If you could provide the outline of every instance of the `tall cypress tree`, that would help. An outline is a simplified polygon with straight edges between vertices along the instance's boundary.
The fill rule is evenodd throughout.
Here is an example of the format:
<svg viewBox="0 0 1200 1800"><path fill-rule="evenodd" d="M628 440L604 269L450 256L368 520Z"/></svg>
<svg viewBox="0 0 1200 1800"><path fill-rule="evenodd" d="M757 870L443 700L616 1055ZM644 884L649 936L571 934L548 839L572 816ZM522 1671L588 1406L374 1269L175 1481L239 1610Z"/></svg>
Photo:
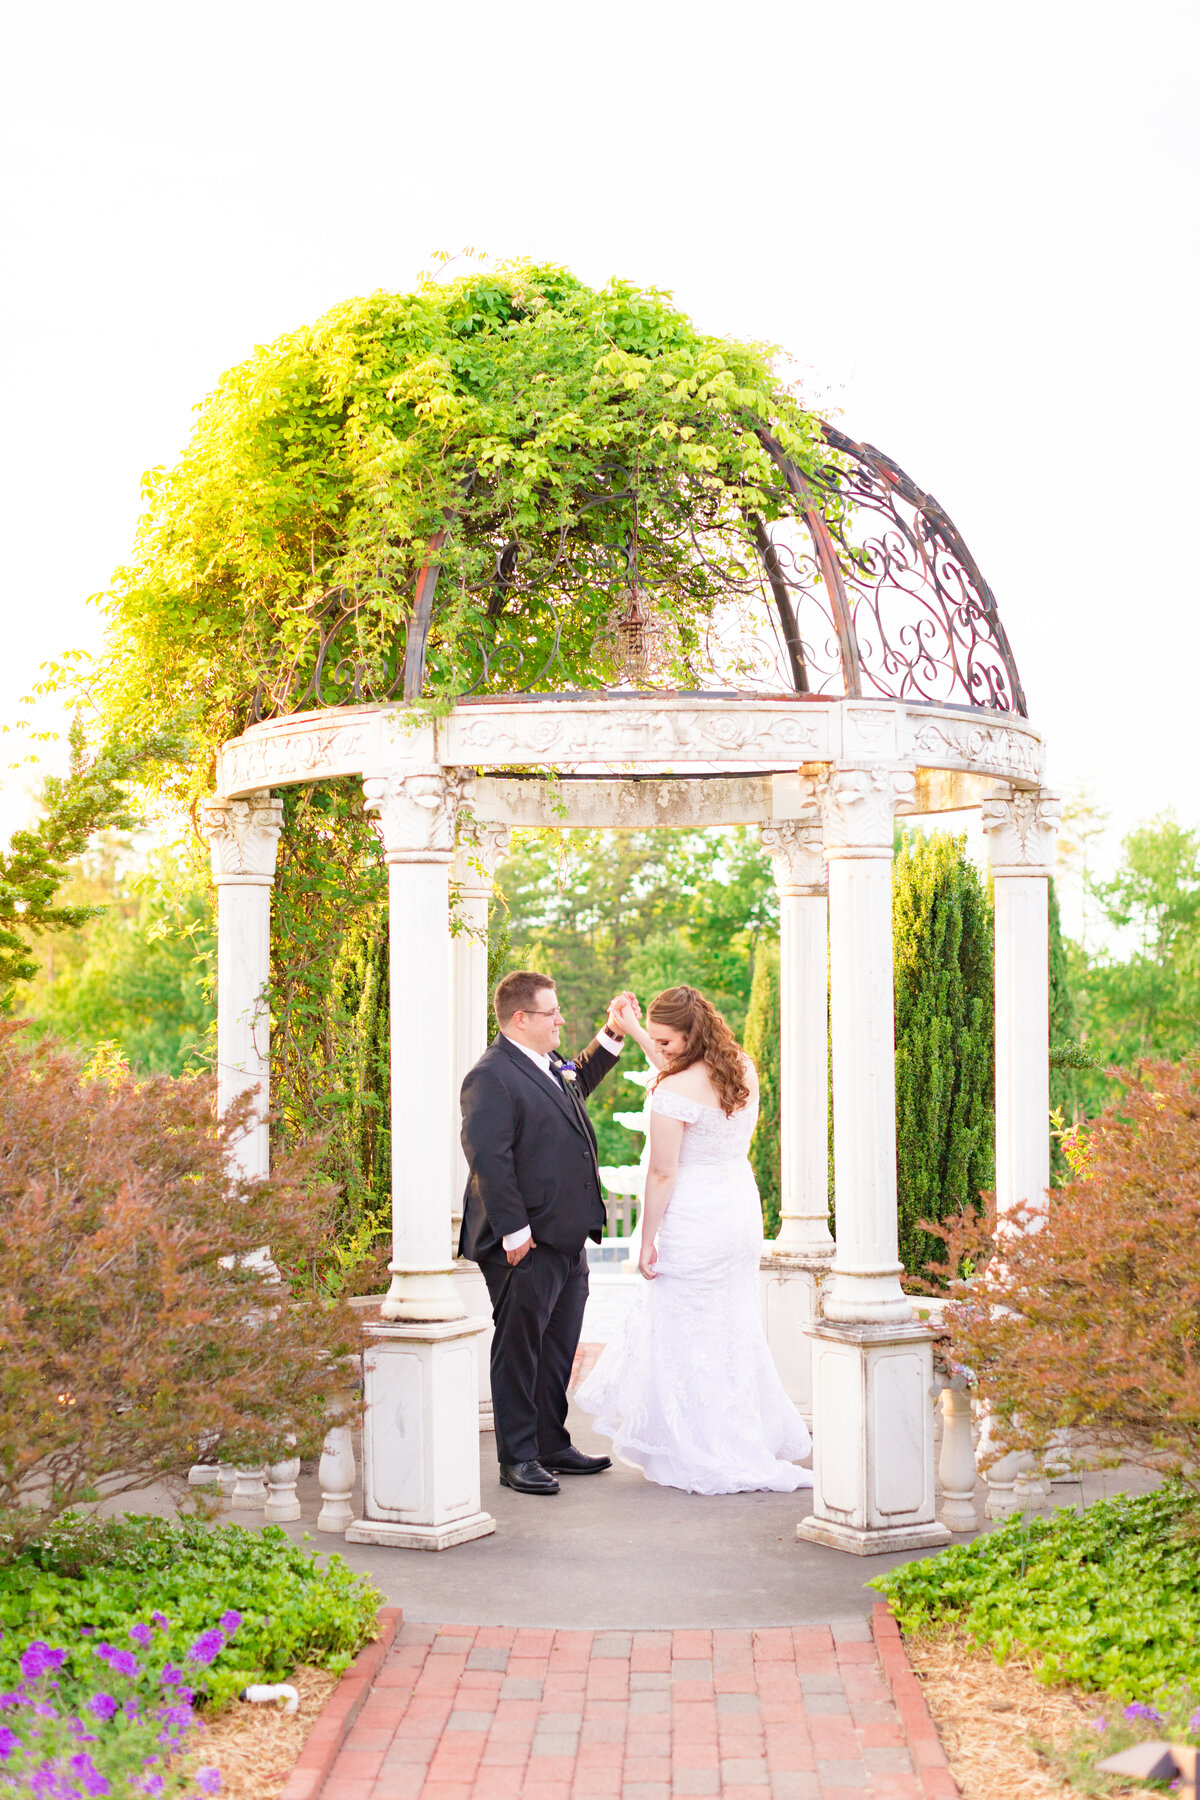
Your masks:
<svg viewBox="0 0 1200 1800"><path fill-rule="evenodd" d="M895 973L896 1111L900 1258L914 1275L941 1254L941 1245L917 1224L921 1218L939 1221L964 1208L979 1206L979 1195L993 1180L993 1091L994 1067L992 915L981 876L965 852L965 837L938 832L903 836L895 862L893 890Z"/></svg>
<svg viewBox="0 0 1200 1800"><path fill-rule="evenodd" d="M760 1194L765 1236L776 1237L781 1221L780 1056L780 960L778 943L761 942L756 957L744 1035L745 1047L758 1072L760 1095L759 1117L749 1153Z"/></svg>

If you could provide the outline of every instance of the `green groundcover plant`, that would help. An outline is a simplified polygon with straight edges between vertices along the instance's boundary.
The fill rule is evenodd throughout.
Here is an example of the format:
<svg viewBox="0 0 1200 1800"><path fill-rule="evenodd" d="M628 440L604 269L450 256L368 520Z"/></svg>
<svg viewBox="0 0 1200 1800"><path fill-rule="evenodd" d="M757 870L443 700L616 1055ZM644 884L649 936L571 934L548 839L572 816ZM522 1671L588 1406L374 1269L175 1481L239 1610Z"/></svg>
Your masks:
<svg viewBox="0 0 1200 1800"><path fill-rule="evenodd" d="M1171 1481L1149 1495L1101 1500L1080 1513L1062 1509L1051 1519L1013 1520L997 1531L888 1572L873 1583L890 1601L907 1636L954 1627L1002 1662L1015 1653L1029 1658L1043 1683L1077 1685L1150 1722L1166 1715L1190 1717L1191 1735L1200 1736L1200 1517L1200 1502L1191 1490Z"/></svg>
<svg viewBox="0 0 1200 1800"><path fill-rule="evenodd" d="M281 1679L300 1661L340 1672L373 1633L380 1594L335 1555L319 1560L273 1527L261 1532L135 1517L103 1522L71 1515L0 1568L0 1792L49 1800L214 1794L221 1788L218 1771L203 1766L203 1712L230 1699L251 1682Z"/></svg>

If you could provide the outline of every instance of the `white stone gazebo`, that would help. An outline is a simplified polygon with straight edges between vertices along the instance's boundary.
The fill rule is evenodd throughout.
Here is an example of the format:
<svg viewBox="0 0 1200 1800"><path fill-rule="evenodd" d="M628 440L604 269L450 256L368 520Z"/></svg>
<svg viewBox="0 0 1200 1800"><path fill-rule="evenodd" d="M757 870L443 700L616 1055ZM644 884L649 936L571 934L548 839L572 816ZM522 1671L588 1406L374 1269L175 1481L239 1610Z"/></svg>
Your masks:
<svg viewBox="0 0 1200 1800"><path fill-rule="evenodd" d="M334 777L360 777L389 869L393 1255L390 1288L365 1356L364 1512L347 1533L354 1540L439 1550L495 1529L480 1500L478 1337L489 1321L468 1316L453 1251L464 1176L458 1142L458 1086L487 1041L487 905L492 873L514 826L758 826L781 896L783 1224L764 1265L768 1333L789 1390L814 1421L815 1506L800 1535L861 1554L937 1545L950 1536L934 1514L932 1333L913 1316L897 1255L891 871L896 816L982 807L996 892L996 1157L1000 1208L1041 1200L1048 1186L1047 883L1058 805L1042 787L1044 743L1026 717L1017 673L988 588L942 510L878 453L827 430L858 517L877 534L833 532L796 487L795 531L763 539L762 603L777 649L742 687L685 693L624 686L594 691L477 692L435 718L420 702L422 665L405 668L403 691L329 705L259 719L221 751L217 796L202 809L219 893L218 1061L221 1105L251 1088L257 1117L240 1148L247 1173L266 1172L271 889L282 810L274 789ZM827 1020L831 1021L837 1244L827 1217ZM465 929L450 933L451 880Z"/></svg>

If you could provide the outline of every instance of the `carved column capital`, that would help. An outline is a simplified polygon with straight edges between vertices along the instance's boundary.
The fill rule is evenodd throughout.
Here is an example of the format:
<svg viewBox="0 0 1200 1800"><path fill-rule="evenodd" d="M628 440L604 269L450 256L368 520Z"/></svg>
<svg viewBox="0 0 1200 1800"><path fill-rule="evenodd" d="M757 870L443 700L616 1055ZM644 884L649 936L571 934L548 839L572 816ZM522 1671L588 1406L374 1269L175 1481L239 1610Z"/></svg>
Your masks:
<svg viewBox="0 0 1200 1800"><path fill-rule="evenodd" d="M464 888L476 889L490 895L494 873L499 862L507 854L511 840L511 828L505 824L478 821L464 813L459 814L455 862L455 877Z"/></svg>
<svg viewBox="0 0 1200 1800"><path fill-rule="evenodd" d="M269 789L262 789L234 801L217 797L201 802L199 810L199 829L209 842L214 882L218 884L271 885L275 876L277 847L283 819L283 802L271 798Z"/></svg>
<svg viewBox="0 0 1200 1800"><path fill-rule="evenodd" d="M823 854L823 834L820 822L815 820L790 819L766 822L760 828L760 839L771 858L776 886L781 894L820 896L827 892L827 875Z"/></svg>
<svg viewBox="0 0 1200 1800"><path fill-rule="evenodd" d="M832 766L810 780L810 791L821 812L826 860L859 855L890 856L893 848L895 816L915 811L915 775L907 768L891 765L861 768Z"/></svg>
<svg viewBox="0 0 1200 1800"><path fill-rule="evenodd" d="M456 821L466 777L458 771L432 766L402 774L374 775L364 777L364 809L376 816L386 859L389 863L430 862L450 863L454 850Z"/></svg>
<svg viewBox="0 0 1200 1800"><path fill-rule="evenodd" d="M1063 805L1060 798L1046 789L993 796L984 800L981 807L983 828L987 834L991 869L994 876L1047 876L1051 873L1056 839Z"/></svg>

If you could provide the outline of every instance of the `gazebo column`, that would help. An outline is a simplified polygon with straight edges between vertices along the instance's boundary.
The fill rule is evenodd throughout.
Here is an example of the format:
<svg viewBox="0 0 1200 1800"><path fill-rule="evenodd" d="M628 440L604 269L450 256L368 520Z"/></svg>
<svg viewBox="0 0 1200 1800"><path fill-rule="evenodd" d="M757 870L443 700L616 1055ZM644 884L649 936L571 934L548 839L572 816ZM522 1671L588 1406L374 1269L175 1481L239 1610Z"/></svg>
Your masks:
<svg viewBox="0 0 1200 1800"><path fill-rule="evenodd" d="M199 825L209 844L218 914L217 1021L217 1074L218 1112L223 1115L247 1094L251 1105L245 1127L231 1146L231 1158L238 1177L257 1180L269 1175L270 910L283 807L265 788L231 801L219 796L201 803ZM238 1469L232 1492L234 1505L261 1506L266 1494L263 1469ZM195 1486L220 1480L219 1465L201 1461L191 1468L188 1480ZM245 1260L271 1268L269 1247L265 1246Z"/></svg>
<svg viewBox="0 0 1200 1800"><path fill-rule="evenodd" d="M365 1327L364 1516L347 1529L347 1541L440 1550L495 1530L494 1520L480 1509L477 1340L486 1321L467 1317L453 1278L449 1239L453 1145L449 1133L453 1071L451 1051L453 1006L448 879L462 779L433 765L409 772L365 778L365 809L377 815L389 872L390 1034L393 1248L390 1290L381 1307L381 1322Z"/></svg>
<svg viewBox="0 0 1200 1800"><path fill-rule="evenodd" d="M270 910L283 805L263 789L240 799L213 798L200 805L200 828L210 845L213 879L218 892L217 1041L218 1110L222 1115L247 1092L253 1097L250 1117L232 1152L241 1176L260 1179L269 1173L269 1036Z"/></svg>
<svg viewBox="0 0 1200 1800"><path fill-rule="evenodd" d="M460 929L452 939L453 1031L450 1136L453 1152L450 1200L452 1254L455 1259L455 1283L468 1314L486 1317L488 1325L478 1342L480 1429L495 1429L490 1383L491 1304L485 1280L477 1265L456 1256L468 1170L461 1147L459 1094L466 1074L486 1049L490 1003L488 983L488 929L495 868L507 852L512 834L508 825L479 822L463 814L459 816L457 848L451 870Z"/></svg>
<svg viewBox="0 0 1200 1800"><path fill-rule="evenodd" d="M451 1138L454 1148L451 1196L452 1254L456 1254L468 1170L460 1141L459 1095L464 1077L486 1049L490 1000L488 988L488 945L489 911L496 867L507 852L511 838L510 827L460 818L457 846L451 871L460 928L451 940L453 1007Z"/></svg>
<svg viewBox="0 0 1200 1800"><path fill-rule="evenodd" d="M1045 790L997 795L982 802L982 816L994 885L995 983L995 1145L998 1228L1014 1230L1036 1226L1033 1214L1045 1211L1050 1183L1049 1068L1048 886L1061 810L1060 798ZM995 1519L1022 1508L1028 1497L1041 1498L1037 1476L1030 1483L1031 1459L1014 1452L997 1460L984 1474L990 1490L986 1510ZM985 1417L982 1449L988 1448L994 1435L991 1419Z"/></svg>
<svg viewBox="0 0 1200 1800"><path fill-rule="evenodd" d="M899 1279L895 1137L894 1017L891 878L895 814L913 809L914 775L900 766L833 766L812 784L822 815L829 888L836 1241L831 1280L822 1295L822 1318L807 1329L813 1345L814 1511L796 1528L800 1537L863 1555L947 1544L951 1533L935 1519L932 1332L915 1321Z"/></svg>
<svg viewBox="0 0 1200 1800"><path fill-rule="evenodd" d="M771 857L780 906L780 994L781 1222L778 1236L767 1244L761 1267L764 1321L771 1350L790 1398L810 1423L812 1418L812 1346L805 1329L820 1313L820 1290L829 1272L835 1246L828 1224L828 919L827 882L820 822L797 820L774 821L761 827L761 840Z"/></svg>

